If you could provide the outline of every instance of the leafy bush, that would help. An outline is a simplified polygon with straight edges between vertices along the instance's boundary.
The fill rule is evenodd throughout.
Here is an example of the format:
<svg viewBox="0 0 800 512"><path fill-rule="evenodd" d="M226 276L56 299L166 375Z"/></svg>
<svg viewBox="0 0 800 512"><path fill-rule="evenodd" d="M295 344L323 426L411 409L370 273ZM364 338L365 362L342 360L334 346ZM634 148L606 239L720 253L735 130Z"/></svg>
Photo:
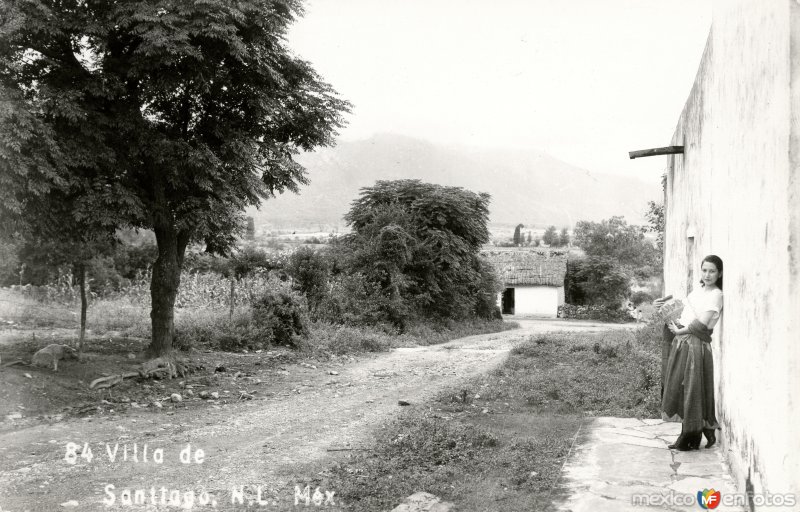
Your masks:
<svg viewBox="0 0 800 512"><path fill-rule="evenodd" d="M418 180L399 180L395 181L378 181L373 187L364 188L345 218L353 231L337 240L337 244L347 256L344 260L346 274L361 274L365 284L364 290L373 304L373 309L381 314L380 321L388 321L402 329L410 321L425 318L445 318L462 319L474 317L484 278L478 255L480 248L490 239L487 226L489 195L475 193L456 187L448 187L424 183Z"/></svg>
<svg viewBox="0 0 800 512"><path fill-rule="evenodd" d="M474 316L483 319L498 319L502 320L502 315L496 301L497 293L503 289L502 284L498 278L497 274L491 264L484 260L479 259L477 262L478 272L480 277L474 293Z"/></svg>
<svg viewBox="0 0 800 512"><path fill-rule="evenodd" d="M307 305L303 297L296 292L285 289L266 290L252 305L252 318L254 326L268 339L275 344L295 346L299 343L297 338L307 336L309 319Z"/></svg>
<svg viewBox="0 0 800 512"><path fill-rule="evenodd" d="M653 301L654 297L648 293L643 291L639 291L632 294L631 299L630 299L634 306L638 306L643 303L649 303Z"/></svg>
<svg viewBox="0 0 800 512"><path fill-rule="evenodd" d="M229 259L230 270L238 278L251 274L258 271L271 271L280 270L284 267L285 261L285 257L273 255L253 246L245 246L238 252L232 255Z"/></svg>
<svg viewBox="0 0 800 512"><path fill-rule="evenodd" d="M400 297L383 295L378 285L367 280L363 273L356 272L348 274L342 273L332 278L328 285L328 290L315 311L315 319L332 323L359 326L377 326L385 324L391 325L391 330L395 330L405 328L407 318L409 314L409 308Z"/></svg>
<svg viewBox="0 0 800 512"><path fill-rule="evenodd" d="M623 308L617 305L592 305L588 306L568 304L564 304L558 307L558 317L563 318L589 320L620 323L625 322L630 322L632 319L629 313Z"/></svg>
<svg viewBox="0 0 800 512"><path fill-rule="evenodd" d="M180 350L187 350L191 347L206 347L228 351L235 351L264 349L271 345L271 331L262 329L253 322L250 308L235 313L233 318L229 319L229 312L224 310L193 310L177 309L178 314L176 318L175 337L173 345Z"/></svg>
<svg viewBox="0 0 800 512"><path fill-rule="evenodd" d="M331 258L326 251L305 247L300 247L287 258L285 269L288 275L292 278L294 287L305 295L311 311L315 312L326 296L331 270L333 264Z"/></svg>
<svg viewBox="0 0 800 512"><path fill-rule="evenodd" d="M190 273L213 273L225 276L230 276L232 269L232 264L229 258L222 256L207 253L207 252L188 251L184 259L183 271Z"/></svg>
<svg viewBox="0 0 800 512"><path fill-rule="evenodd" d="M623 299L629 295L632 276L626 268L621 266L610 257L590 257L583 259L568 261L568 269L565 281L565 291L567 302L580 305L605 305L609 306L621 303Z"/></svg>
<svg viewBox="0 0 800 512"><path fill-rule="evenodd" d="M151 268L157 257L157 248L154 240L145 239L136 244L121 243L115 247L113 257L114 267L119 275L124 278L130 280L135 279L138 274L146 271Z"/></svg>
<svg viewBox="0 0 800 512"><path fill-rule="evenodd" d="M17 257L19 242L12 240L0 240L0 286L8 286L19 283L20 279L20 263Z"/></svg>

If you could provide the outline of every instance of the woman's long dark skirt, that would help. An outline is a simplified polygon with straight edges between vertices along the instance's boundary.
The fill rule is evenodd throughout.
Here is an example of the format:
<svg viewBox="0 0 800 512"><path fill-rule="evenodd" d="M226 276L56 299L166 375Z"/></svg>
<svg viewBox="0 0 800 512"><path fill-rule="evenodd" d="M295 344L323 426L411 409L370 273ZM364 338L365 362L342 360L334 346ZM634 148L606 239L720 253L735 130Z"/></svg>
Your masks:
<svg viewBox="0 0 800 512"><path fill-rule="evenodd" d="M673 339L664 373L664 389L662 399L662 411L670 420L676 416L682 420L682 432L687 433L699 433L705 428L718 428L715 414L713 360L710 344L690 334L677 336Z"/></svg>

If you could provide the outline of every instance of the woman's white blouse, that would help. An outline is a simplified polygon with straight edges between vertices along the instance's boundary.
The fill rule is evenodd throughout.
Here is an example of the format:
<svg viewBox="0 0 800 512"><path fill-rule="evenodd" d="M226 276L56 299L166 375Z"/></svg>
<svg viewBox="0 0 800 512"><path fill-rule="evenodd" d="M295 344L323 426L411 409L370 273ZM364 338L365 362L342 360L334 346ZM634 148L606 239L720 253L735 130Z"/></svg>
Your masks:
<svg viewBox="0 0 800 512"><path fill-rule="evenodd" d="M679 322L682 326L687 326L705 312L712 311L713 314L708 326L709 329L713 328L719 318L720 313L723 305L723 294L721 290L717 288L708 291L703 287L698 287L690 293L684 302L684 307Z"/></svg>

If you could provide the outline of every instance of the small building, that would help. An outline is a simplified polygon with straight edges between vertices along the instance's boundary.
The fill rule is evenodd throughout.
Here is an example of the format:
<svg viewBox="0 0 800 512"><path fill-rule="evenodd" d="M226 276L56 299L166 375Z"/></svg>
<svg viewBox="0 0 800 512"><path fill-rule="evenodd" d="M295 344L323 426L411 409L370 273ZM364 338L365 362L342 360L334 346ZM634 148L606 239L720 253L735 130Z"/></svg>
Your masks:
<svg viewBox="0 0 800 512"><path fill-rule="evenodd" d="M564 304L565 297L564 284L567 268L567 253L562 251L514 249L500 249L486 250L481 253L495 268L505 289L498 296L498 305L504 315L527 315L557 318L558 307Z"/></svg>

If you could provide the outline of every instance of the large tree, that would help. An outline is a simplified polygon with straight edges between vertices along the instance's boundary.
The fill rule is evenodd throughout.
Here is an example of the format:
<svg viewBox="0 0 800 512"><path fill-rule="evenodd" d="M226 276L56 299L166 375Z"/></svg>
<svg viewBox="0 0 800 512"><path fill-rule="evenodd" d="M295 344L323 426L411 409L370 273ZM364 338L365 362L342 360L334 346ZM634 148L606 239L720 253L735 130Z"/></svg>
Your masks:
<svg viewBox="0 0 800 512"><path fill-rule="evenodd" d="M465 318L477 316L492 316L492 307L496 292L493 272L479 257L480 248L490 239L487 226L489 196L457 188L424 183L417 180L378 181L373 187L364 188L345 218L353 230L341 242L350 257L347 266L349 272L363 275L371 290L377 290L376 300L382 304L386 319L402 327L410 318Z"/></svg>
<svg viewBox="0 0 800 512"><path fill-rule="evenodd" d="M659 258L658 251L645 237L640 227L628 224L623 217L617 216L599 222L583 221L578 222L574 231L574 243L583 249L589 257L610 258L621 265L633 268L657 264Z"/></svg>
<svg viewBox="0 0 800 512"><path fill-rule="evenodd" d="M242 228L244 207L306 182L303 168L293 160L298 151L331 144L348 106L309 64L291 53L285 42L286 29L302 12L299 0L215 0L188 2L181 0L133 0L119 3L102 0L2 0L0 19L0 206L4 216L23 215L28 200L60 189L76 199L70 215L112 228L128 227L153 229L159 249L151 283L152 354L163 354L172 350L174 303L187 244L203 241L211 252L226 252Z"/></svg>
<svg viewBox="0 0 800 512"><path fill-rule="evenodd" d="M560 233L559 241L559 245L562 246L568 246L570 242L570 238L568 230L565 226Z"/></svg>
<svg viewBox="0 0 800 512"><path fill-rule="evenodd" d="M518 224L515 228L515 230L513 236L513 242L515 246L519 246L522 245L523 241L523 236L525 236L521 234L521 229L525 227L524 226L523 224Z"/></svg>
<svg viewBox="0 0 800 512"><path fill-rule="evenodd" d="M559 239L557 230L555 226L549 226L544 233L542 237L542 241L549 246L559 246Z"/></svg>

